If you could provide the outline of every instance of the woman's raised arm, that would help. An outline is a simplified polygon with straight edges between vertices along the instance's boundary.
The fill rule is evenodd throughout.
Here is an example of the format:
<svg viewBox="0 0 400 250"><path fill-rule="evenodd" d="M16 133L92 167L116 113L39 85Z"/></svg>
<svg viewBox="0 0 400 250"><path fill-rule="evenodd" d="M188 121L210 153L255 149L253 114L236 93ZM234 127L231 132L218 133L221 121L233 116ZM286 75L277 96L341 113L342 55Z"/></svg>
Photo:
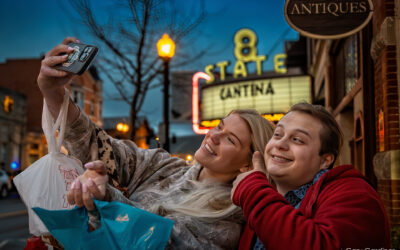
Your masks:
<svg viewBox="0 0 400 250"><path fill-rule="evenodd" d="M80 42L76 38L70 37L66 37L61 44L56 46L46 54L44 59L42 60L41 67L39 75L37 79L38 85L42 94L45 99L50 112L55 119L56 119L60 110L65 92L64 85L70 82L73 76L73 75L67 72L55 69L54 66L55 66L66 61L68 57L68 54L74 50L67 45L72 42ZM67 124L70 124L78 118L79 114L79 108L70 100L67 119Z"/></svg>

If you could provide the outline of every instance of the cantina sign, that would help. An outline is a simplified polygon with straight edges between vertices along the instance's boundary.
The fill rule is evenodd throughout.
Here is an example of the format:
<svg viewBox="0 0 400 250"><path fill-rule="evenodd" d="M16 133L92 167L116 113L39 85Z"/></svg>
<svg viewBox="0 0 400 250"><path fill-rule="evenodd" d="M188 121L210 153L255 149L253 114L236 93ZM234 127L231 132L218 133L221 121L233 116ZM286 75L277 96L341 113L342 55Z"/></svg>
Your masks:
<svg viewBox="0 0 400 250"><path fill-rule="evenodd" d="M285 12L285 18L290 26L305 36L318 39L337 39L349 36L361 30L369 22L372 17L373 11L373 5L371 0L286 0L284 12Z"/></svg>
<svg viewBox="0 0 400 250"><path fill-rule="evenodd" d="M263 114L269 114L286 113L291 105L300 102L311 102L310 90L311 82L309 76L292 76L290 77L268 78L264 79L243 81L235 83L231 83L208 85L204 86L202 90L202 120L211 120L225 117L232 109L255 109Z"/></svg>

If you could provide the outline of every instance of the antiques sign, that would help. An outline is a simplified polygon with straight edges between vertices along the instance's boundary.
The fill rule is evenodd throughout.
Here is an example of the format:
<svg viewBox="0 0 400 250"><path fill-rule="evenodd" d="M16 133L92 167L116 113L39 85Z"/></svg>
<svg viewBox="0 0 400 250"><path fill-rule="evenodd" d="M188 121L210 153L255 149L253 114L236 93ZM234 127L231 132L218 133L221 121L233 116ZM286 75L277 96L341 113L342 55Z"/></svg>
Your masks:
<svg viewBox="0 0 400 250"><path fill-rule="evenodd" d="M284 12L286 20L291 27L305 36L318 39L337 39L352 35L365 27L372 17L373 11L373 5L371 0L286 0Z"/></svg>

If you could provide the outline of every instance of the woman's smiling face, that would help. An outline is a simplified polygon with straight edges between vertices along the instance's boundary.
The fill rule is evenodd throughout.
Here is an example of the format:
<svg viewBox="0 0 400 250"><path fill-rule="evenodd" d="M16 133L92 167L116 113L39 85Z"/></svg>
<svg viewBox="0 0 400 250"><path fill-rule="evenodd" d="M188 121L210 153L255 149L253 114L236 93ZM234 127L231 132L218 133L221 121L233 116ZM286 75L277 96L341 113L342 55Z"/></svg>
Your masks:
<svg viewBox="0 0 400 250"><path fill-rule="evenodd" d="M237 114L232 114L221 120L220 124L208 132L204 139L200 148L196 151L195 156L196 161L200 163L205 168L202 172L205 176L221 180L225 182L233 180L240 172L240 168L245 168L250 165L251 153L250 147L251 143L251 133L248 124Z"/></svg>
<svg viewBox="0 0 400 250"><path fill-rule="evenodd" d="M317 119L308 114L300 112L293 111L284 116L279 122L276 128L273 136L267 145L265 151L265 163L268 172L277 185L278 191L282 194L295 189L311 181L316 174L322 169L328 168L329 165L326 165L325 156L320 156L319 153L321 148L320 133L322 126L321 122Z"/></svg>

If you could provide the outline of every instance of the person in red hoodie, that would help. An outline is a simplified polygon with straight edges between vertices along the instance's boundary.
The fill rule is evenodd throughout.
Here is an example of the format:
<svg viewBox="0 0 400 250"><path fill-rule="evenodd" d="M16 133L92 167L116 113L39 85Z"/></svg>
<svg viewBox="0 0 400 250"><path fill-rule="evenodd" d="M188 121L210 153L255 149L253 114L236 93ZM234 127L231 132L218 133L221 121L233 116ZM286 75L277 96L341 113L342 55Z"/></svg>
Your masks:
<svg viewBox="0 0 400 250"><path fill-rule="evenodd" d="M336 120L321 106L302 103L292 106L288 113L279 121L273 136L266 146L263 160L259 152L255 152L253 156L253 170L239 175L233 184L232 197L233 203L242 208L247 223L241 237L239 249L378 249L390 247L389 225L384 207L376 191L361 174L350 165L333 166L342 144L342 134Z"/></svg>

